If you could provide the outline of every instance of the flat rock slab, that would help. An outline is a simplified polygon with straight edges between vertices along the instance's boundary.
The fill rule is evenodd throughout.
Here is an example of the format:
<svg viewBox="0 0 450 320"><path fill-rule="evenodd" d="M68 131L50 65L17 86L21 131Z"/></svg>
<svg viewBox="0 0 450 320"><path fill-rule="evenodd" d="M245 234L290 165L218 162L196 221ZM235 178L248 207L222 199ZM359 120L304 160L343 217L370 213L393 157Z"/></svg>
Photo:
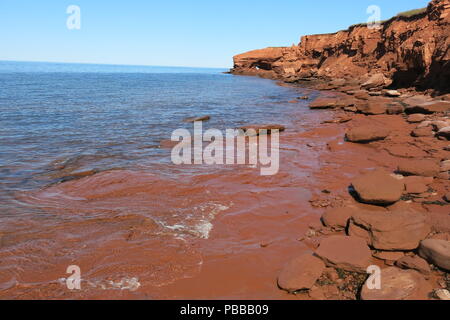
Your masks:
<svg viewBox="0 0 450 320"><path fill-rule="evenodd" d="M422 275L416 271L412 270L403 270L393 267L392 267L381 270L381 289L371 289L368 285L372 279L369 278L367 282L363 287L361 294L362 300L424 300L428 298L428 294L433 290Z"/></svg>
<svg viewBox="0 0 450 320"><path fill-rule="evenodd" d="M450 271L450 241L432 239L428 239L421 242L419 249L419 255L430 263L431 263L445 270Z"/></svg>
<svg viewBox="0 0 450 320"><path fill-rule="evenodd" d="M427 102L406 107L405 112L411 114L415 113L426 114L430 114L442 112L446 112L450 111L450 102L448 101L429 101L431 102Z"/></svg>
<svg viewBox="0 0 450 320"><path fill-rule="evenodd" d="M201 116L199 117L193 117L184 119L183 122L189 123L200 122L208 121L212 118L209 116Z"/></svg>
<svg viewBox="0 0 450 320"><path fill-rule="evenodd" d="M403 160L399 163L398 170L399 173L410 176L437 177L440 172L440 164L435 160L429 159L415 160L411 160Z"/></svg>
<svg viewBox="0 0 450 320"><path fill-rule="evenodd" d="M312 109L331 109L336 107L338 102L339 101L335 98L319 98L317 99L311 103L310 103L309 107Z"/></svg>
<svg viewBox="0 0 450 320"><path fill-rule="evenodd" d="M325 265L322 260L310 254L306 254L296 258L289 262L281 271L278 277L278 286L282 289L292 293L297 291L311 289L322 274L325 269Z"/></svg>
<svg viewBox="0 0 450 320"><path fill-rule="evenodd" d="M384 140L391 132L387 129L382 127L371 125L364 125L366 126L355 127L349 130L346 135L347 140L351 142L358 143L367 143L375 141Z"/></svg>
<svg viewBox="0 0 450 320"><path fill-rule="evenodd" d="M402 181L395 178L390 174L382 170L379 170L363 175L355 179L352 183L352 185L360 200L365 203L379 205L388 205L399 201L405 189L405 185Z"/></svg>
<svg viewBox="0 0 450 320"><path fill-rule="evenodd" d="M354 214L350 221L350 225L356 227L348 229L351 235L362 237L367 240L369 245L376 249L390 251L414 250L418 248L421 241L426 238L431 231L431 227L428 225L426 216L421 213L413 211L402 211L383 212L377 212L361 211Z"/></svg>
<svg viewBox="0 0 450 320"><path fill-rule="evenodd" d="M336 235L323 239L315 254L322 259L327 266L353 272L366 273L367 268L371 265L371 252L366 242L362 239L357 237L337 236Z"/></svg>

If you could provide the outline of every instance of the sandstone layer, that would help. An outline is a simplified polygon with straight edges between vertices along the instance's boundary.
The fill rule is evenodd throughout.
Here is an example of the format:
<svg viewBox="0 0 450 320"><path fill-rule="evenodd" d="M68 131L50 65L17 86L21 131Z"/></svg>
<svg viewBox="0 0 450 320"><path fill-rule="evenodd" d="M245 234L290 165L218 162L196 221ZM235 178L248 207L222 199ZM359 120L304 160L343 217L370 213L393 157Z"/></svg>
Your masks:
<svg viewBox="0 0 450 320"><path fill-rule="evenodd" d="M234 56L234 68L230 71L234 74L254 75L291 82L318 80L333 80L338 87L351 80L350 85L361 85L367 89L383 87L430 89L442 94L450 92L450 39L450 0L433 0L423 12L410 16L397 16L381 24L380 28L369 28L364 24L352 26L348 29L330 34L326 34L303 36L300 43L291 47L269 48L252 51Z"/></svg>

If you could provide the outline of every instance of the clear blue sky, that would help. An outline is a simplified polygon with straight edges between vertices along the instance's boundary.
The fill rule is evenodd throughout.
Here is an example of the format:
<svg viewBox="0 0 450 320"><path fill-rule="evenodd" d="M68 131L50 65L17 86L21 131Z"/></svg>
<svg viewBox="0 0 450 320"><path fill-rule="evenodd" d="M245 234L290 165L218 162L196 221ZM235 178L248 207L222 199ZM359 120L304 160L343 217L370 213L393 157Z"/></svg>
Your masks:
<svg viewBox="0 0 450 320"><path fill-rule="evenodd" d="M70 0L0 0L0 60L70 62L116 64L215 67L231 67L233 55L254 49L270 46L288 46L299 42L300 36L308 34L334 32L356 23L368 21L367 6L375 4L382 8L382 19L387 19L401 11L427 6L427 0L294 0L144 0ZM66 26L66 8L73 4L81 7L81 30L68 30Z"/></svg>

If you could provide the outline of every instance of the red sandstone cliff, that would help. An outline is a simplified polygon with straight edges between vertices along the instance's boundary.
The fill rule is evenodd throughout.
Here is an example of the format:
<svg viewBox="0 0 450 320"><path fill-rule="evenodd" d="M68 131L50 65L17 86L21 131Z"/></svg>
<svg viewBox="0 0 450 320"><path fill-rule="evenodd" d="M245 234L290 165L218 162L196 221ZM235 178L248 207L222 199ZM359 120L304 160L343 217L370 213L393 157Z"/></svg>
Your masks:
<svg viewBox="0 0 450 320"><path fill-rule="evenodd" d="M450 43L449 39L450 29L450 0L433 0L428 6L426 11L410 17L398 16L383 23L380 29L371 29L364 25L353 26L346 30L331 34L304 36L297 46L281 48L269 48L247 52L234 57L234 67L231 72L235 74L253 75L295 82L302 79L350 79L355 83L361 84L375 74L384 79L384 86L405 87L415 87L419 89L432 89L445 93L450 91Z"/></svg>

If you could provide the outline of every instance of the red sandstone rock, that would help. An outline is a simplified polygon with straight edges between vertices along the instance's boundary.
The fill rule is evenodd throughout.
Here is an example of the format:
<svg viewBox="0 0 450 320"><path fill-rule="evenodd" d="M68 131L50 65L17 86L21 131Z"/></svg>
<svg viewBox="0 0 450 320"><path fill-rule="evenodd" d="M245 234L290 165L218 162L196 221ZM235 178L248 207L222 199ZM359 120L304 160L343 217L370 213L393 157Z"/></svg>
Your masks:
<svg viewBox="0 0 450 320"><path fill-rule="evenodd" d="M328 266L352 272L358 272L365 273L368 267L371 263L371 252L364 240L356 237L336 236L332 236L323 240L316 252L316 255L322 259L326 264Z"/></svg>
<svg viewBox="0 0 450 320"><path fill-rule="evenodd" d="M426 118L426 116L422 114L413 114L408 117L408 122L411 123L419 123L423 122Z"/></svg>
<svg viewBox="0 0 450 320"><path fill-rule="evenodd" d="M420 176L429 177L436 177L440 172L440 166L438 162L434 160L423 159L421 160L404 160L399 164L398 169L399 172L406 175Z"/></svg>
<svg viewBox="0 0 450 320"><path fill-rule="evenodd" d="M388 105L382 102L370 102L362 106L358 107L358 111L364 114L369 115L379 115L387 113Z"/></svg>
<svg viewBox="0 0 450 320"><path fill-rule="evenodd" d="M336 99L328 98L319 98L312 102L309 106L312 109L326 109L335 108L337 103L337 101Z"/></svg>
<svg viewBox="0 0 450 320"><path fill-rule="evenodd" d="M415 270L421 273L426 276L427 276L431 274L431 269L427 261L417 256L406 256L402 257L396 261L396 266L403 269L410 269Z"/></svg>
<svg viewBox="0 0 450 320"><path fill-rule="evenodd" d="M305 254L291 261L283 268L278 277L278 284L280 288L291 293L302 290L311 289L322 274L325 269L325 265L322 260L309 254Z"/></svg>
<svg viewBox="0 0 450 320"><path fill-rule="evenodd" d="M288 48L270 48L258 50L235 56L233 73L267 76L274 78L292 81L315 78L330 79L348 79L348 84L358 82L368 88L380 88L390 85L393 81L396 86L410 87L415 86L448 92L449 86L448 78L450 71L448 48L448 35L450 15L449 0L433 0L428 7L426 13L408 17L395 17L383 23L382 29L370 29L363 25L351 27L347 30L340 31L336 33L304 36L299 44Z"/></svg>
<svg viewBox="0 0 450 320"><path fill-rule="evenodd" d="M405 189L405 185L402 181L395 178L390 174L382 170L378 170L373 172L363 175L353 180L352 185L360 200L365 203L379 205L388 205L399 201Z"/></svg>
<svg viewBox="0 0 450 320"><path fill-rule="evenodd" d="M430 127L421 127L423 128L418 128L412 131L411 135L414 137L430 137L434 136L434 132L432 128Z"/></svg>
<svg viewBox="0 0 450 320"><path fill-rule="evenodd" d="M360 143L364 143L381 140L385 139L391 132L386 128L381 127L373 125L362 126L353 128L348 131L346 135L347 140L351 142Z"/></svg>
<svg viewBox="0 0 450 320"><path fill-rule="evenodd" d="M194 117L188 118L183 120L183 122L189 123L198 122L203 122L208 121L212 118L209 116L201 116L199 117Z"/></svg>
<svg viewBox="0 0 450 320"><path fill-rule="evenodd" d="M445 270L450 271L450 241L430 239L428 239L421 242L419 249L419 255L426 260L431 263Z"/></svg>
<svg viewBox="0 0 450 320"><path fill-rule="evenodd" d="M393 211L388 213L382 212L372 212L362 211L354 214L350 221L350 225L357 225L359 234L354 234L355 236L362 235L364 239L368 239L368 244L374 248L380 250L392 251L411 250L418 248L421 240L425 239L430 232L431 228L426 221L426 216L421 213L412 211Z"/></svg>
<svg viewBox="0 0 450 320"><path fill-rule="evenodd" d="M392 265L398 260L404 257L404 253L403 252L387 251L378 251L373 254L374 257L378 259L383 260L387 263L391 265Z"/></svg>
<svg viewBox="0 0 450 320"><path fill-rule="evenodd" d="M430 101L432 102L427 102L420 104L406 107L405 112L410 114L412 113L431 114L441 112L446 112L450 111L450 102L446 101Z"/></svg>
<svg viewBox="0 0 450 320"><path fill-rule="evenodd" d="M416 271L412 270L403 270L393 267L381 270L381 289L373 288L369 288L368 284L371 280L370 277L364 286L361 292L361 298L364 300L425 300L428 298L428 294L432 291L432 287L428 284L422 275Z"/></svg>
<svg viewBox="0 0 450 320"><path fill-rule="evenodd" d="M333 208L328 210L323 214L322 219L323 223L327 226L332 228L336 230L342 230L346 228L348 221L352 215L355 210L359 210L355 207L342 207L338 208Z"/></svg>

